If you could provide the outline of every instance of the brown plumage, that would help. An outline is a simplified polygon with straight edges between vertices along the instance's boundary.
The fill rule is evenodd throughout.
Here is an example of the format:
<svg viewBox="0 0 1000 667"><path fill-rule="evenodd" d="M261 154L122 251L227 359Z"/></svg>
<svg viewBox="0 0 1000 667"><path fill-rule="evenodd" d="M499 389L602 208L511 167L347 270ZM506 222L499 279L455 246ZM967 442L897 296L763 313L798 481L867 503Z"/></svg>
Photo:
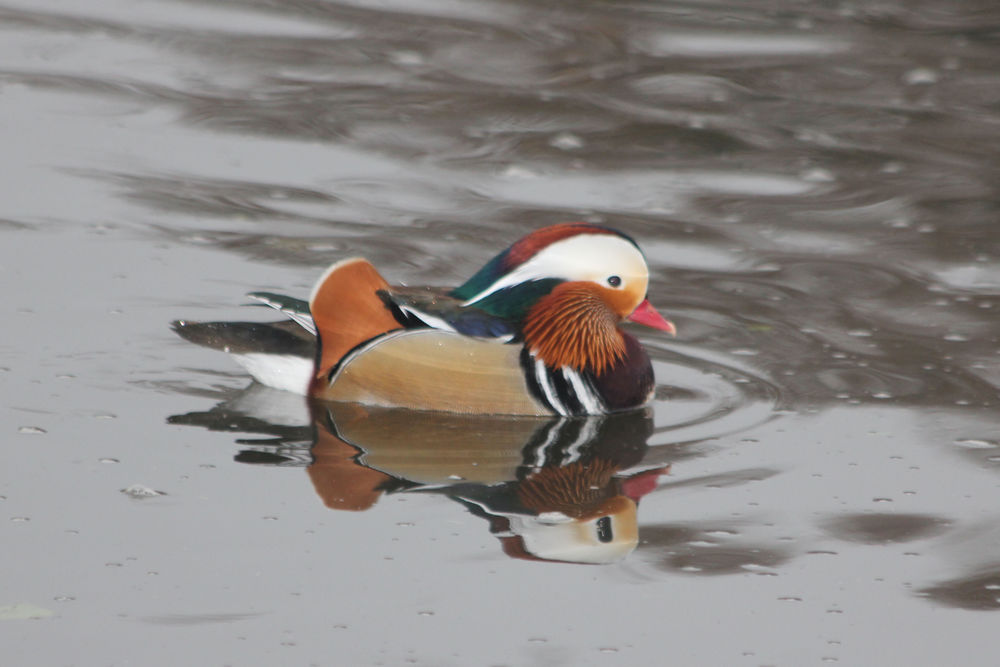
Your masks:
<svg viewBox="0 0 1000 667"><path fill-rule="evenodd" d="M310 309L319 334L319 347L312 393L321 394L326 388L328 375L347 353L361 343L393 330L401 328L398 322L375 295L377 291L388 288L388 283L366 259L352 258L334 264L320 279L310 298Z"/></svg>
<svg viewBox="0 0 1000 667"><path fill-rule="evenodd" d="M524 337L527 347L550 368L570 367L576 370L588 370L598 375L623 358L626 350L625 341L617 326L621 318L608 305L598 286L583 282L571 282L558 285L529 310L524 323Z"/></svg>

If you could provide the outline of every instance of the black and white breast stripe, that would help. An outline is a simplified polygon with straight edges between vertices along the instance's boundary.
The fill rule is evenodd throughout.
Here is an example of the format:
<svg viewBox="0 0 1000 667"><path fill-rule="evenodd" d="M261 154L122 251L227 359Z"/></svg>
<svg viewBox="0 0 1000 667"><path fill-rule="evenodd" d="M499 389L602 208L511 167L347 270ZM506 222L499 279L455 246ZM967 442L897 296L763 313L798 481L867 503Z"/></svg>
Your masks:
<svg viewBox="0 0 1000 667"><path fill-rule="evenodd" d="M535 398L561 416L581 416L607 413L607 409L588 377L573 369L565 366L557 369L550 368L525 349L521 356L521 363L528 386Z"/></svg>

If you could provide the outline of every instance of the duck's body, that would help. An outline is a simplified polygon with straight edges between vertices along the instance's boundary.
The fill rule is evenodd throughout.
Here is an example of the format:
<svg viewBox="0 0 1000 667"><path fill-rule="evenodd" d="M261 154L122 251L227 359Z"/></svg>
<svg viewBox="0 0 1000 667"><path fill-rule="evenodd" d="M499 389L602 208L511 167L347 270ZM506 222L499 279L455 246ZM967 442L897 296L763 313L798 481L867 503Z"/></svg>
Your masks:
<svg viewBox="0 0 1000 667"><path fill-rule="evenodd" d="M301 391L319 399L392 407L480 414L557 415L601 414L638 408L647 403L654 385L651 361L637 339L618 328L624 318L673 333L673 326L652 309L645 297L648 278L646 264L635 242L621 233L603 227L571 223L544 228L526 236L493 259L465 284L452 290L391 287L366 259L347 259L332 266L318 281L308 302L259 292L251 295L288 314L300 328L242 323L175 324L178 333L195 342L229 351L263 383ZM267 353L284 361L285 374L264 363ZM267 350L253 348L253 339L265 339Z"/></svg>

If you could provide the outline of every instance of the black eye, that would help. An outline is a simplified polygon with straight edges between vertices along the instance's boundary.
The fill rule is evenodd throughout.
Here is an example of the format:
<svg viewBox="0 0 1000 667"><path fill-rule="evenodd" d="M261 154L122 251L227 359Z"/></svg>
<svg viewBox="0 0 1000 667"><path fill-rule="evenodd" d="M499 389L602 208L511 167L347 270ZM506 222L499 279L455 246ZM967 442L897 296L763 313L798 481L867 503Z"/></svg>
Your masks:
<svg viewBox="0 0 1000 667"><path fill-rule="evenodd" d="M596 523L597 537L600 542L605 543L611 542L614 538L611 517L605 516L599 519Z"/></svg>
<svg viewBox="0 0 1000 667"><path fill-rule="evenodd" d="M616 288L620 286L623 280L617 275L613 275L608 277L606 281L610 286Z"/></svg>

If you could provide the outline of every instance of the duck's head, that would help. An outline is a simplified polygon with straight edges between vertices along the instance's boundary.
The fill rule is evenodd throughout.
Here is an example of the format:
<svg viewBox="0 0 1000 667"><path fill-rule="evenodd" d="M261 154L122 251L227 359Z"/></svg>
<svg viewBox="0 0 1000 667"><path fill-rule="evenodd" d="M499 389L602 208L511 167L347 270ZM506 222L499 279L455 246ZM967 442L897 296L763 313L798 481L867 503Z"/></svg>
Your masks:
<svg viewBox="0 0 1000 667"><path fill-rule="evenodd" d="M466 283L454 290L454 296L464 299L465 303L511 319L522 320L541 299L560 292L567 301L572 298L598 299L618 321L626 319L674 334L676 328L652 307L647 299L649 275L645 258L633 239L615 229L582 223L563 223L539 229L520 239L490 261Z"/></svg>

